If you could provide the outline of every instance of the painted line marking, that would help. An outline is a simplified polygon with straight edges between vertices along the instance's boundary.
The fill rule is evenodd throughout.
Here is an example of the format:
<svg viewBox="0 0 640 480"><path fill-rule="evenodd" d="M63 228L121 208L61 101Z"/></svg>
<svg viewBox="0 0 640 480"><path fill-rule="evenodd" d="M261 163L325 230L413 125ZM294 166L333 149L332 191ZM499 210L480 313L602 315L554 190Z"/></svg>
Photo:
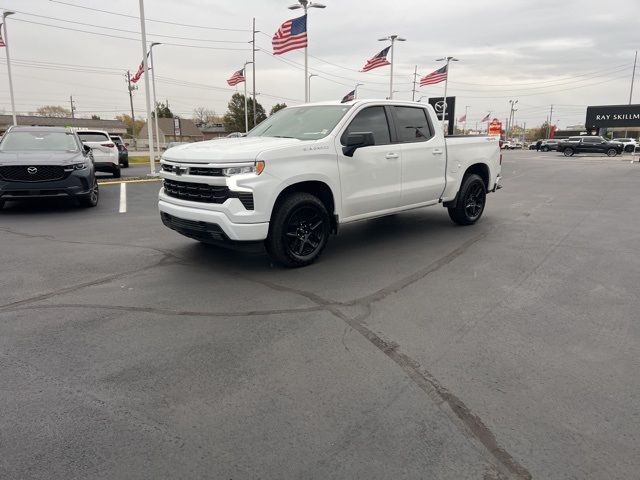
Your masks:
<svg viewBox="0 0 640 480"><path fill-rule="evenodd" d="M102 181L98 180L99 184L102 185L114 185L130 183L147 183L158 182L162 181L161 177L156 179L145 179L129 180L107 181Z"/></svg>
<svg viewBox="0 0 640 480"><path fill-rule="evenodd" d="M126 183L121 183L120 186L120 198L119 213L126 213L127 209L126 194Z"/></svg>

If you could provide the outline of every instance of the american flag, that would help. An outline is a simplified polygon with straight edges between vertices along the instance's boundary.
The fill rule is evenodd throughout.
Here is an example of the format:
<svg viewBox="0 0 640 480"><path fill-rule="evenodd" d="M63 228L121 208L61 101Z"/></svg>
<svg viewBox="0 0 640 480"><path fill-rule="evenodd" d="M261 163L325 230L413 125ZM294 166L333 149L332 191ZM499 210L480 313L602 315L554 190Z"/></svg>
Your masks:
<svg viewBox="0 0 640 480"><path fill-rule="evenodd" d="M379 67L390 65L390 62L387 61L386 57L391 47L389 46L367 61L365 65L361 71L366 72Z"/></svg>
<svg viewBox="0 0 640 480"><path fill-rule="evenodd" d="M481 123L488 122L490 121L490 111L481 121Z"/></svg>
<svg viewBox="0 0 640 480"><path fill-rule="evenodd" d="M458 121L460 122L458 123L466 123L467 116L466 115L466 114L461 117L460 117Z"/></svg>
<svg viewBox="0 0 640 480"><path fill-rule="evenodd" d="M0 25L0 47L6 47L6 43L3 41L2 34L2 28L3 24L1 22Z"/></svg>
<svg viewBox="0 0 640 480"><path fill-rule="evenodd" d="M144 73L144 62L141 62L141 63L137 71L131 78L131 83L135 83L140 80L140 79Z"/></svg>
<svg viewBox="0 0 640 480"><path fill-rule="evenodd" d="M441 68L427 75L420 80L420 86L424 86L439 83L447 79L447 67L446 65Z"/></svg>
<svg viewBox="0 0 640 480"><path fill-rule="evenodd" d="M304 16L289 20L283 23L273 37L272 41L273 51L273 55L279 55L293 50L307 47L307 17L305 14Z"/></svg>
<svg viewBox="0 0 640 480"><path fill-rule="evenodd" d="M227 81L228 85L233 86L234 86L240 83L245 82L244 72L244 68L240 70L235 72Z"/></svg>
<svg viewBox="0 0 640 480"><path fill-rule="evenodd" d="M353 90L350 92L342 98L341 103L345 103L351 101L355 99L355 90Z"/></svg>

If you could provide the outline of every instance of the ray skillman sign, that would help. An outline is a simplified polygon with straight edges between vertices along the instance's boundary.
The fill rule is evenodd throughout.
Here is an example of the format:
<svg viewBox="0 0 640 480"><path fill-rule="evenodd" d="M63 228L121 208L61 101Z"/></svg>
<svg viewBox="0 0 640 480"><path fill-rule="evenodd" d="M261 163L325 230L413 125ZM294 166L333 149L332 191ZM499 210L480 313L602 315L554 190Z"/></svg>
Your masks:
<svg viewBox="0 0 640 480"><path fill-rule="evenodd" d="M586 121L585 124L586 128L595 127L601 128L608 127L633 127L640 126L640 105L620 105L598 106L591 106L587 107Z"/></svg>

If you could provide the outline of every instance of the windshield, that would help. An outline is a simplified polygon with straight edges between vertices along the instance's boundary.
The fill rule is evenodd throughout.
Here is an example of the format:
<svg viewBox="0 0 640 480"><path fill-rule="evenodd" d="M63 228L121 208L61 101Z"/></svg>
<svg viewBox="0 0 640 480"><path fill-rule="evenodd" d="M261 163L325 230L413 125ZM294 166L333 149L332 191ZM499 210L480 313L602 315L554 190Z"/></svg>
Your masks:
<svg viewBox="0 0 640 480"><path fill-rule="evenodd" d="M101 142L108 141L111 139L105 134L94 132L77 132L78 135L83 142Z"/></svg>
<svg viewBox="0 0 640 480"><path fill-rule="evenodd" d="M281 110L264 121L248 133L247 137L273 137L296 138L302 140L318 140L328 135L351 107L346 105L319 105L288 108Z"/></svg>
<svg viewBox="0 0 640 480"><path fill-rule="evenodd" d="M17 151L21 152L28 151L45 151L74 152L78 150L78 145L72 133L64 132L15 131L6 133L0 144L0 151Z"/></svg>

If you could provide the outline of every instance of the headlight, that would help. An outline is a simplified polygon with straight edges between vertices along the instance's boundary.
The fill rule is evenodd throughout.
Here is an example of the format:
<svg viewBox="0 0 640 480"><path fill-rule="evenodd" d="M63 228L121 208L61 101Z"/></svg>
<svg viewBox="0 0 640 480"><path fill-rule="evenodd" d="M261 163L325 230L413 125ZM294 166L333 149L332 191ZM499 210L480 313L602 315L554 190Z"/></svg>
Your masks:
<svg viewBox="0 0 640 480"><path fill-rule="evenodd" d="M86 162L81 162L79 163L74 163L64 168L67 170L82 170L88 167Z"/></svg>
<svg viewBox="0 0 640 480"><path fill-rule="evenodd" d="M241 166L222 168L222 174L227 177L235 175L250 173L261 174L264 169L265 165L263 161L257 161L254 165L248 166Z"/></svg>

